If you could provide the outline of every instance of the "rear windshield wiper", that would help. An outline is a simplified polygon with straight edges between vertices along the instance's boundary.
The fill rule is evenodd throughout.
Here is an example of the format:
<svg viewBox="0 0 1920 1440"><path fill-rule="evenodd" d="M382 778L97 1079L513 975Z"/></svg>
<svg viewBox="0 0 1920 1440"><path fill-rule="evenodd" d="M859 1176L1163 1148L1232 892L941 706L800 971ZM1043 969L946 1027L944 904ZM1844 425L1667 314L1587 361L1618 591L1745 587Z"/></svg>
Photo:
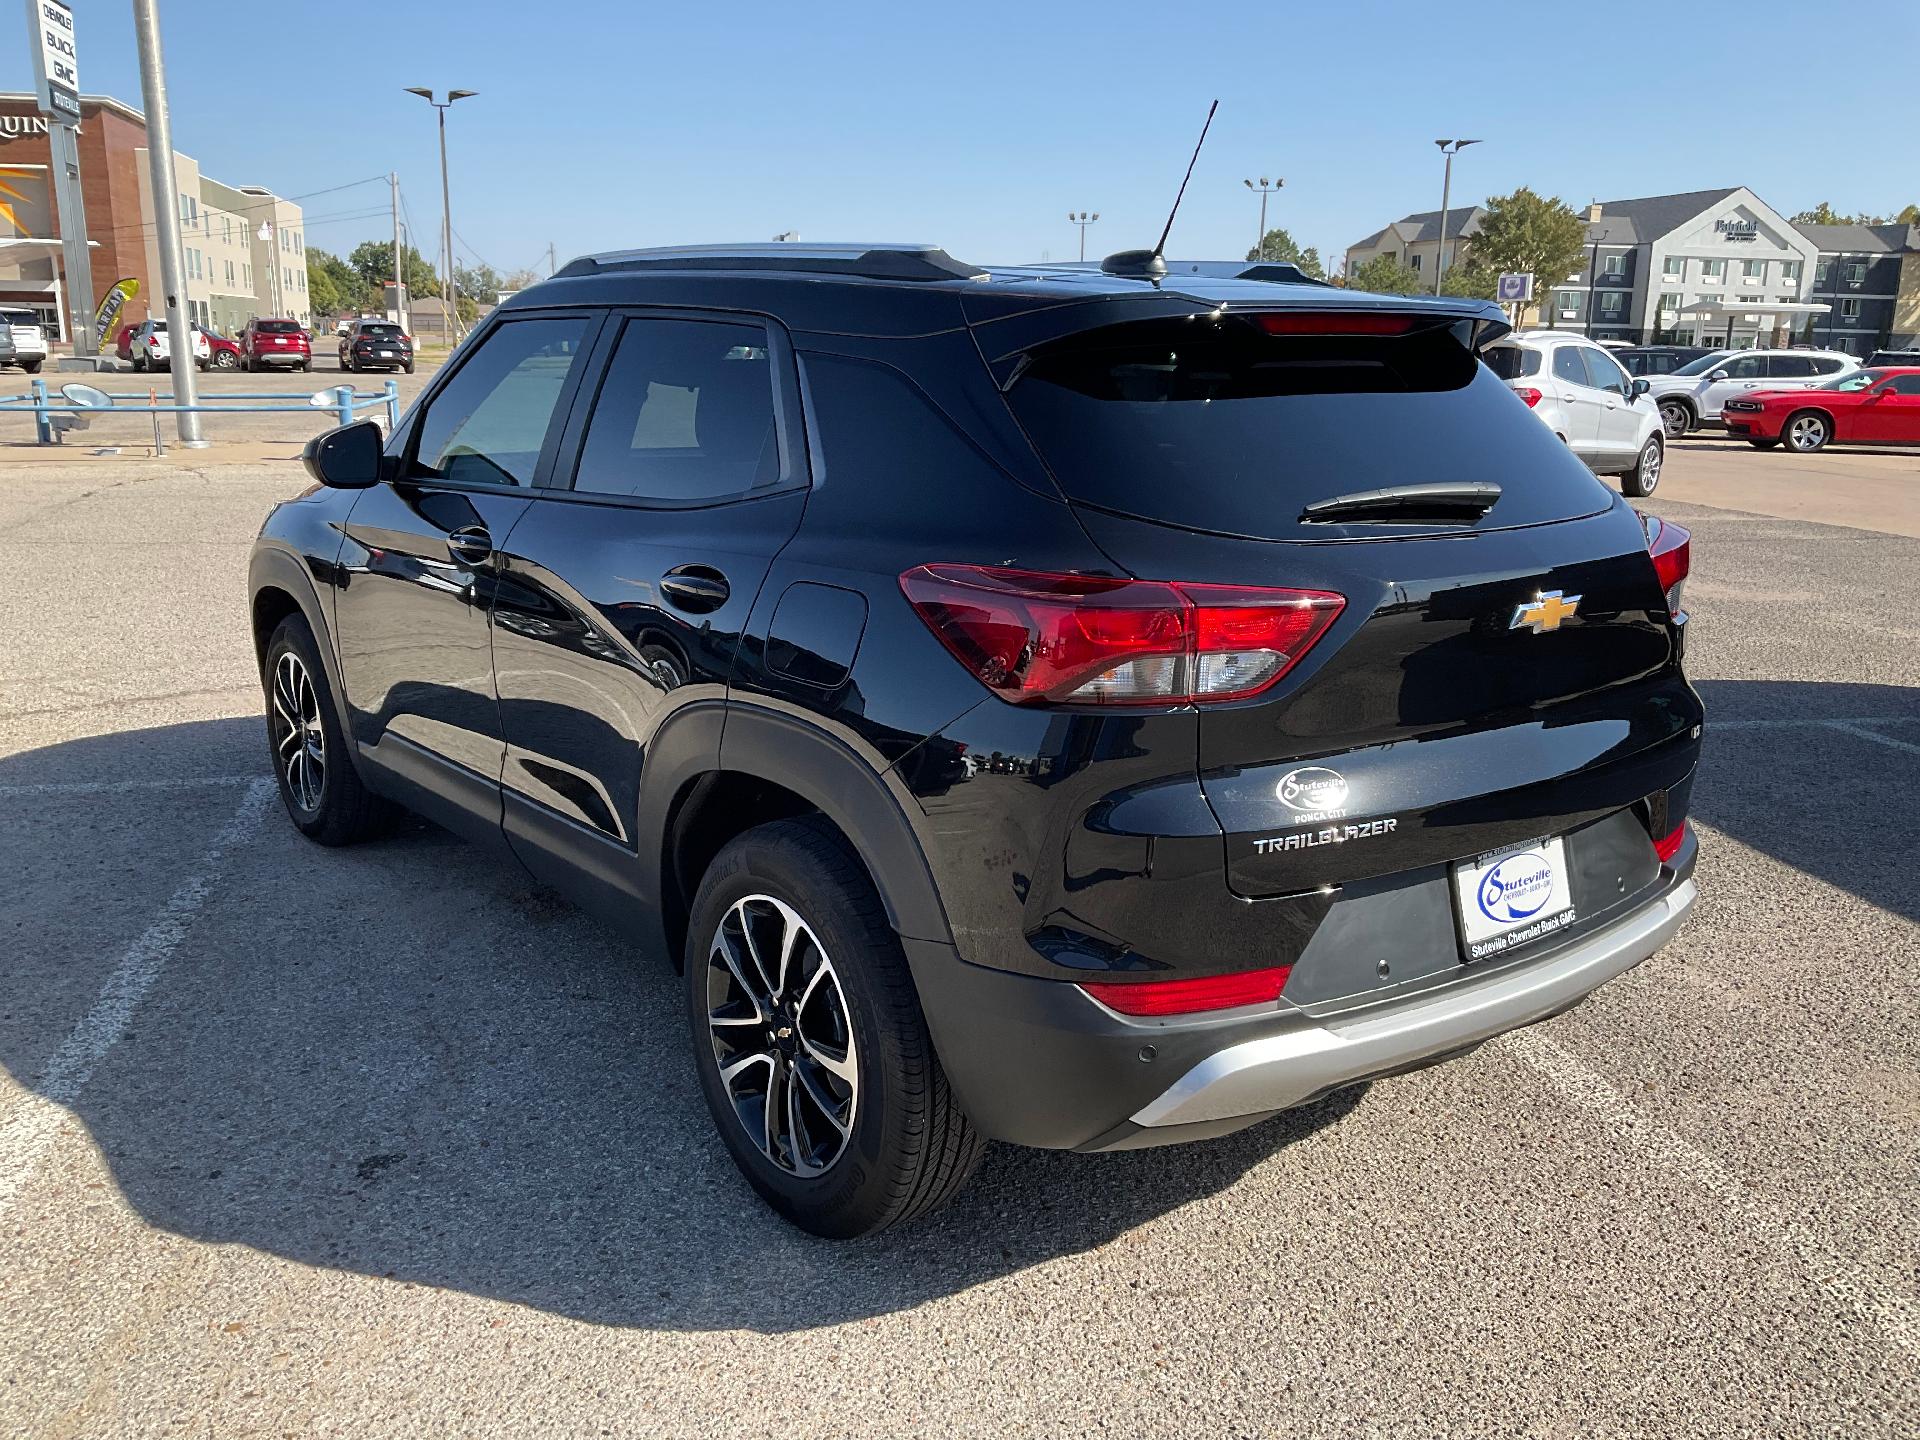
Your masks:
<svg viewBox="0 0 1920 1440"><path fill-rule="evenodd" d="M1470 523L1486 513L1501 496L1501 486L1492 482L1432 482L1407 484L1334 496L1306 505L1298 518L1303 523L1325 523L1343 520L1384 523L1403 523L1425 519Z"/></svg>

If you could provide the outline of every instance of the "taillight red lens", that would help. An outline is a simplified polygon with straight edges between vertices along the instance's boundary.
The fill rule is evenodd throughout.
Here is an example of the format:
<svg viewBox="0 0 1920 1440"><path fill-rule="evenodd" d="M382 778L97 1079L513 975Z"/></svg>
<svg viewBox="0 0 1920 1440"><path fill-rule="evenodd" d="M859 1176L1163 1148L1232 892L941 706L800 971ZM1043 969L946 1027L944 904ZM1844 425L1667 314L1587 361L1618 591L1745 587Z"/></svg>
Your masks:
<svg viewBox="0 0 1920 1440"><path fill-rule="evenodd" d="M1543 392L1536 388L1528 387L1516 387L1515 392L1529 408L1536 407L1543 397Z"/></svg>
<svg viewBox="0 0 1920 1440"><path fill-rule="evenodd" d="M1353 312L1265 312L1249 316L1265 333L1276 335L1403 335L1409 333L1422 317L1404 314Z"/></svg>
<svg viewBox="0 0 1920 1440"><path fill-rule="evenodd" d="M900 576L901 588L918 615L957 659L987 687L1011 703L1060 702L1133 705L1229 700L1258 693L1278 681L1327 630L1345 603L1340 595L1318 591L1188 584L937 564L918 567Z"/></svg>
<svg viewBox="0 0 1920 1440"><path fill-rule="evenodd" d="M1643 515L1643 522L1648 538L1648 548L1671 614L1680 614L1684 583L1690 572L1690 532L1683 527L1651 515Z"/></svg>
<svg viewBox="0 0 1920 1440"><path fill-rule="evenodd" d="M1277 1001L1290 975L1290 965L1208 977L1125 983L1103 982L1079 982L1083 990L1110 1009L1129 1016L1163 1016L1234 1008Z"/></svg>
<svg viewBox="0 0 1920 1440"><path fill-rule="evenodd" d="M1684 821L1665 836L1655 838L1653 843L1656 856L1663 864L1672 860L1682 846L1687 826Z"/></svg>

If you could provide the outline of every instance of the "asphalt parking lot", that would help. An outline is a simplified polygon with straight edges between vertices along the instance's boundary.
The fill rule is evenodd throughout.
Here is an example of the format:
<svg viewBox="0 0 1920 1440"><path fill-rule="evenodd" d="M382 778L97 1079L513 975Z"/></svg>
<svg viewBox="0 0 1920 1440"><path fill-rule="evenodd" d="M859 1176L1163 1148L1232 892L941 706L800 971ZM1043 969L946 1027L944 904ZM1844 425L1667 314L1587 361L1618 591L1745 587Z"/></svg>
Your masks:
<svg viewBox="0 0 1920 1440"><path fill-rule="evenodd" d="M1920 1404L1920 1005L1920 466L1912 456L1812 457L1827 520L1776 514L1808 488L1742 447L1695 440L1676 445L1656 509L1694 528L1690 668L1711 715L1694 816L1702 837L1701 906L1673 945L1572 1013L1444 1066L1373 1084L1207 1147L1090 1157L998 1150L951 1210L881 1239L839 1247L792 1232L759 1207L712 1134L694 1082L668 968L491 860L423 824L356 851L321 851L287 826L271 786L244 614L245 551L267 506L306 484L287 464L15 463L0 449L0 638L0 1433L26 1435L1691 1435L1911 1435Z"/></svg>

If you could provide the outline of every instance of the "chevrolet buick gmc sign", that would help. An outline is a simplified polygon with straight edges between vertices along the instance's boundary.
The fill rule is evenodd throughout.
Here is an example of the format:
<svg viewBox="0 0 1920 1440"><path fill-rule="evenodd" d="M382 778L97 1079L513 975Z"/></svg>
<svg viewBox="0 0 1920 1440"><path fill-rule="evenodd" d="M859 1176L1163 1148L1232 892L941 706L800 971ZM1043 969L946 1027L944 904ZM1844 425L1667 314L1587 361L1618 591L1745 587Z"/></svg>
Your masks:
<svg viewBox="0 0 1920 1440"><path fill-rule="evenodd" d="M77 125L81 116L73 11L63 0L33 0L30 9L38 43L32 47L36 66L36 89L40 111L64 124Z"/></svg>

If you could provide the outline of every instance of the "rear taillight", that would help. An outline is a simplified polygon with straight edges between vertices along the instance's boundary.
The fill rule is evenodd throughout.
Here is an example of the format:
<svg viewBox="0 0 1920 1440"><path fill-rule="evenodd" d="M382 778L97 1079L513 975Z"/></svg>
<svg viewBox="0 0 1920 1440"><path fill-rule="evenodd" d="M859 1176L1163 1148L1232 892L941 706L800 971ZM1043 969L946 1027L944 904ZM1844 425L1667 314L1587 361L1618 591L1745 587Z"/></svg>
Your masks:
<svg viewBox="0 0 1920 1440"><path fill-rule="evenodd" d="M1537 406L1543 397L1543 392L1536 388L1528 387L1515 387L1514 391L1530 409Z"/></svg>
<svg viewBox="0 0 1920 1440"><path fill-rule="evenodd" d="M1278 999L1290 975L1290 965L1208 977L1124 983L1104 982L1079 982L1082 989L1106 1007L1124 1015L1153 1017L1230 1009L1256 1004L1271 1003Z"/></svg>
<svg viewBox="0 0 1920 1440"><path fill-rule="evenodd" d="M1670 862L1678 852L1684 840L1687 826L1684 821L1667 835L1655 838L1653 842L1655 853L1661 863Z"/></svg>
<svg viewBox="0 0 1920 1440"><path fill-rule="evenodd" d="M1662 589L1665 593L1669 612L1677 617L1683 616L1682 601L1684 585L1690 571L1690 532L1683 527L1651 515L1642 515L1642 521L1647 537L1649 551Z"/></svg>
<svg viewBox="0 0 1920 1440"><path fill-rule="evenodd" d="M1230 700L1256 694L1278 681L1329 628L1345 603L1340 595L1317 591L1191 584L938 564L921 566L900 576L901 588L916 612L954 656L995 694L1013 703L1059 702L1134 705Z"/></svg>

